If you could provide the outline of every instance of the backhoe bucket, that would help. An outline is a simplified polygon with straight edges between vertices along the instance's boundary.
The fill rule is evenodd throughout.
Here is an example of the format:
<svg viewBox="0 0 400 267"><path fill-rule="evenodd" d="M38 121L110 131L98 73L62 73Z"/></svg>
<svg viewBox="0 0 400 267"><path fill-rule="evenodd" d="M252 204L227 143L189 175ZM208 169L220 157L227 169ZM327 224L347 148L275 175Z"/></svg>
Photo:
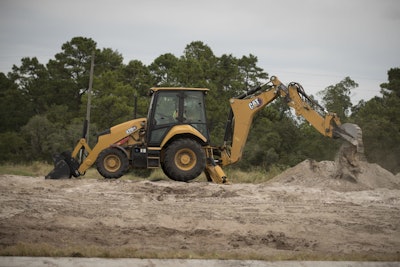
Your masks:
<svg viewBox="0 0 400 267"><path fill-rule="evenodd" d="M77 177L80 175L78 171L79 165L79 164L75 159L71 157L69 152L61 152L63 153L59 154L53 156L54 164L54 168L50 173L45 176L45 179L62 179L71 178L72 176Z"/></svg>
<svg viewBox="0 0 400 267"><path fill-rule="evenodd" d="M345 139L355 146L357 147L357 153L359 153L363 154L364 150L362 138L362 131L360 127L358 125L350 123L345 123L340 126L340 127L343 131L340 135Z"/></svg>
<svg viewBox="0 0 400 267"><path fill-rule="evenodd" d="M352 160L365 160L364 149L362 137L362 131L360 127L358 125L350 123L345 123L338 127L340 128L336 132L339 136L349 142L353 147L354 148L348 151L353 151L348 153L347 153L346 157L349 159L352 158ZM352 156L349 155L352 154Z"/></svg>

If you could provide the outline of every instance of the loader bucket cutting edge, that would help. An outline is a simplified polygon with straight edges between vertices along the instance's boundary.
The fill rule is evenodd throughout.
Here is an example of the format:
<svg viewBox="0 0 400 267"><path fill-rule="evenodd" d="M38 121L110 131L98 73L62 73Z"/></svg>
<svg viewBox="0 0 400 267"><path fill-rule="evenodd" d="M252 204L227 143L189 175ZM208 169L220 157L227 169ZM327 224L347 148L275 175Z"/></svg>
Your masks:
<svg viewBox="0 0 400 267"><path fill-rule="evenodd" d="M64 152L60 154L58 154L53 156L54 164L54 169L48 173L45 177L45 179L61 179L70 178L73 176L77 177L78 175L79 177L79 173L77 170L79 166L79 164L76 160L72 158L68 152Z"/></svg>

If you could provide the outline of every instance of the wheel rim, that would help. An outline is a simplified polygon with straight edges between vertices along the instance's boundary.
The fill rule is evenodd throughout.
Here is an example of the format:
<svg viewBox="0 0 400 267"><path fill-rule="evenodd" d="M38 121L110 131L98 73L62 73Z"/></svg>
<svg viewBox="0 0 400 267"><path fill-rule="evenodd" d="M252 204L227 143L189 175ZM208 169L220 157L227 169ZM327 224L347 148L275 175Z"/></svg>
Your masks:
<svg viewBox="0 0 400 267"><path fill-rule="evenodd" d="M185 148L184 149L180 149L175 155L175 163L178 168L185 171L191 170L196 164L197 160L196 155L192 150Z"/></svg>
<svg viewBox="0 0 400 267"><path fill-rule="evenodd" d="M118 156L114 155L109 155L104 158L104 165L105 169L109 172L113 172L118 171L122 164L121 161Z"/></svg>

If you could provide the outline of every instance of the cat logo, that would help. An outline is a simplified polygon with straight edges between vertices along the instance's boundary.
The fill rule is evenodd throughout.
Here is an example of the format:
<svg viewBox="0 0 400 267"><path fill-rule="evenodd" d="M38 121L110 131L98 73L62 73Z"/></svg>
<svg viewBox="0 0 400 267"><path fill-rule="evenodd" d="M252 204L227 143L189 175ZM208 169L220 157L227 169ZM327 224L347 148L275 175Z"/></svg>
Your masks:
<svg viewBox="0 0 400 267"><path fill-rule="evenodd" d="M262 105L262 100L259 98L257 98L255 99L248 104L250 109L252 110Z"/></svg>
<svg viewBox="0 0 400 267"><path fill-rule="evenodd" d="M133 132L138 128L134 126L126 130L126 134L128 135L133 133Z"/></svg>

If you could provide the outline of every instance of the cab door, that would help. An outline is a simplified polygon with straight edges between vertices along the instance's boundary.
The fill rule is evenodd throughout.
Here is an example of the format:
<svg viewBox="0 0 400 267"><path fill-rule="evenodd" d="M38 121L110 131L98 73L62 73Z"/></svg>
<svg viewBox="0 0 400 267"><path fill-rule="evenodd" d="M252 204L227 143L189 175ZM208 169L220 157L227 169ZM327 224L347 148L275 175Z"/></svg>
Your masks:
<svg viewBox="0 0 400 267"><path fill-rule="evenodd" d="M177 114L179 113L180 99L180 91L167 91L158 91L154 93L148 116L148 146L159 146L165 135L168 133L169 129L178 123L177 118Z"/></svg>

